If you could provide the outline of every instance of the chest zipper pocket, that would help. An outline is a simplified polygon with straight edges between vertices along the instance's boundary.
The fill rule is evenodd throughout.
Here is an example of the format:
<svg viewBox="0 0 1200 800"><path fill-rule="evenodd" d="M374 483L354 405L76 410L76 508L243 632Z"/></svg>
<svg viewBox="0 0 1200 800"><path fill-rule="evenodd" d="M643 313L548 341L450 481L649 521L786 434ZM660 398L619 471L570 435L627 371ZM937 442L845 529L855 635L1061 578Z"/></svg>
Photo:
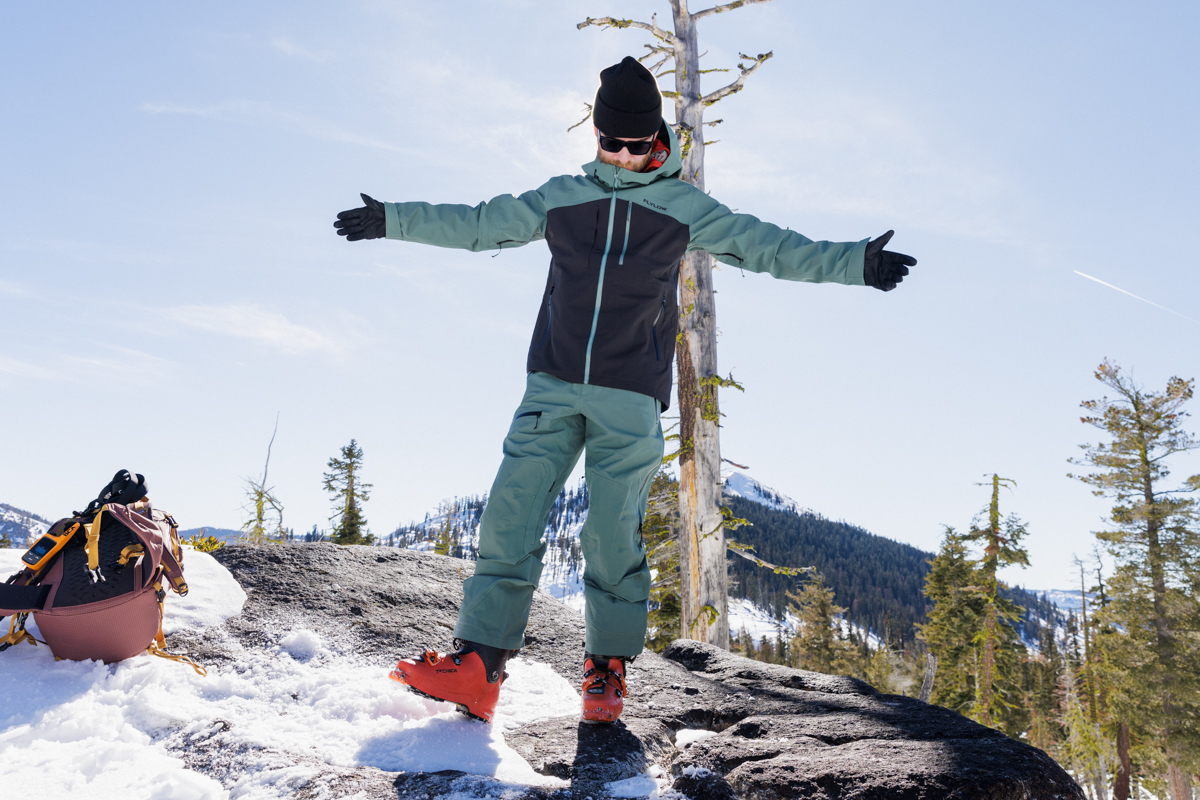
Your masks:
<svg viewBox="0 0 1200 800"><path fill-rule="evenodd" d="M550 329L552 321L552 298L554 291L554 287L552 287L549 293L547 303L548 316L546 328L535 350L540 350L545 341Z"/></svg>
<svg viewBox="0 0 1200 800"><path fill-rule="evenodd" d="M660 308L652 324L652 338L654 345L656 361L660 361L660 350L658 340L657 325L662 317L665 310L666 298L663 298Z"/></svg>

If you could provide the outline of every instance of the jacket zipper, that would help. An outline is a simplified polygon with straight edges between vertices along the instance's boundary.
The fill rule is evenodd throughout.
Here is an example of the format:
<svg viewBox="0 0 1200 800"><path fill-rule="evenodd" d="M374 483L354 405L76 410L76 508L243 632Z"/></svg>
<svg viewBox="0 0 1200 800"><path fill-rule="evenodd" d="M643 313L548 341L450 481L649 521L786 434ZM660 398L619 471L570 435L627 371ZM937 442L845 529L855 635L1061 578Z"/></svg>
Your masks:
<svg viewBox="0 0 1200 800"><path fill-rule="evenodd" d="M628 209L625 227L625 236L624 243L620 258L618 263L620 267L623 264L628 245L630 232L630 225L632 209L633 205L631 200L627 202Z"/></svg>
<svg viewBox="0 0 1200 800"><path fill-rule="evenodd" d="M552 320L552 298L554 290L553 286L549 292L547 305L548 309L548 316L547 325L542 337L535 349L539 351L547 336L551 326Z"/></svg>
<svg viewBox="0 0 1200 800"><path fill-rule="evenodd" d="M614 172L613 189L610 204L610 210L605 250L602 257L598 279L597 293L592 324L585 356L585 365L583 383L588 385L590 377L590 367L594 340L596 333L601 304L606 264L611 248L614 225L620 167L613 166Z"/></svg>
<svg viewBox="0 0 1200 800"><path fill-rule="evenodd" d="M656 358L656 362L660 360L660 353L656 327L659 320L660 320L665 309L666 299L664 296L659 310L652 324L652 337L654 344Z"/></svg>

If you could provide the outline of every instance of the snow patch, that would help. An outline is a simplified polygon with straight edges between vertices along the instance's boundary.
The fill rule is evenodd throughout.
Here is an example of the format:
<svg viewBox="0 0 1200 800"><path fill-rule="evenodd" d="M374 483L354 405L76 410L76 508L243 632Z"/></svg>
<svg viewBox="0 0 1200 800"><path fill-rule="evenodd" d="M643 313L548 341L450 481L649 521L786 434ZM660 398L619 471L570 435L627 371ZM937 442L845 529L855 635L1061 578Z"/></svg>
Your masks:
<svg viewBox="0 0 1200 800"><path fill-rule="evenodd" d="M320 635L308 629L295 629L280 640L280 648L294 659L300 661L308 661L321 654L326 650Z"/></svg>
<svg viewBox="0 0 1200 800"><path fill-rule="evenodd" d="M675 743L677 748L682 749L695 742L718 735L715 731L700 729L685 729L677 732L675 738Z"/></svg>
<svg viewBox="0 0 1200 800"><path fill-rule="evenodd" d="M562 786L563 781L537 774L503 739L503 731L551 717L578 714L581 698L575 688L547 665L516 657L508 663L509 673L493 725L484 725L458 714L452 705L420 698L388 679L387 670L364 662L353 653L340 653L311 630L285 631L270 651L239 651L232 665L212 666L206 678L183 665L143 654L111 666L96 662L55 661L48 647L22 644L0 655L0 757L8 766L5 778L15 785L37 786L40 796L163 797L194 799L291 797L316 774L311 764L281 766L264 756L261 768L247 770L229 790L212 778L190 770L167 747L168 740L197 739L222 731L226 746L260 748L312 757L338 767L372 766L389 771L454 769L493 777L512 784ZM239 611L246 597L228 572L208 554L187 552L185 559L190 595L168 599L167 616L175 630L197 629L220 622ZM17 571L21 550L0 551L0 570ZM29 631L40 637L31 617Z"/></svg>

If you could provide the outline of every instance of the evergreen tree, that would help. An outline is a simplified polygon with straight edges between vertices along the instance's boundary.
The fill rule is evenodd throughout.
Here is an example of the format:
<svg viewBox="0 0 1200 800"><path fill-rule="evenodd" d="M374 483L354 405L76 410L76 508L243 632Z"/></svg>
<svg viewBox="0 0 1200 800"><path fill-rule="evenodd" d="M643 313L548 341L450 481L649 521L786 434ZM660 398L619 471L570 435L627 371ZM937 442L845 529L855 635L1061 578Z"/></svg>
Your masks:
<svg viewBox="0 0 1200 800"><path fill-rule="evenodd" d="M1059 722L1063 731L1063 738L1056 751L1055 756L1065 767L1081 779L1091 779L1093 792L1098 799L1106 796L1106 784L1103 778L1105 761L1109 748L1097 725L1090 720L1086 702L1080 695L1077 671L1070 665L1065 665L1060 677L1060 703Z"/></svg>
<svg viewBox="0 0 1200 800"><path fill-rule="evenodd" d="M977 699L972 715L984 725L994 726L998 715L1011 716L1019 707L1011 697L1005 697L1004 686L1014 686L1020 658L1024 653L1014 624L1022 617L1022 610L998 592L997 569L1012 565L1029 566L1028 554L1018 543L1028 533L1020 520L1012 515L1005 519L1002 527L999 509L999 493L1001 485L1011 483L994 474L992 478L992 496L987 512L987 525L974 524L967 538L983 545L983 554L978 563L979 592L983 601L983 623L973 640L980 649L980 666L977 688Z"/></svg>
<svg viewBox="0 0 1200 800"><path fill-rule="evenodd" d="M1197 502L1193 494L1200 489L1200 475L1190 477L1182 486L1168 487L1169 458L1200 447L1200 442L1182 427L1188 414L1182 408L1193 396L1193 381L1172 377L1163 392L1146 391L1107 360L1097 369L1096 378L1117 396L1082 403L1088 414L1082 421L1107 433L1109 442L1082 446L1084 457L1073 462L1096 470L1076 477L1091 486L1094 494L1113 500L1110 529L1095 533L1117 564L1108 586L1110 599L1097 615L1099 623L1125 632L1105 641L1113 684L1109 699L1119 720L1128 722L1131 741L1141 760L1166 774L1165 786L1174 800L1191 799L1191 775L1200 770L1200 578L1200 535L1196 523ZM1110 655L1120 651L1120 661Z"/></svg>
<svg viewBox="0 0 1200 800"><path fill-rule="evenodd" d="M363 452L354 439L340 450L341 458L331 458L328 463L329 472L324 474L324 488L333 495L334 513L329 520L335 523L331 540L338 544L372 544L375 537L367 532L367 522L362 513L361 504L369 499L370 484L362 482L360 473L362 466Z"/></svg>
<svg viewBox="0 0 1200 800"><path fill-rule="evenodd" d="M679 529L678 482L666 472L659 472L652 481L642 528L648 562L653 576L649 601L647 647L661 653L670 642L679 637L681 616L679 556L677 537Z"/></svg>
<svg viewBox="0 0 1200 800"><path fill-rule="evenodd" d="M448 556L452 554L454 543L453 529L458 510L457 501L442 501L439 510L440 514L443 518L443 522L439 528L434 546L434 553L439 555Z"/></svg>
<svg viewBox="0 0 1200 800"><path fill-rule="evenodd" d="M856 659L853 645L840 636L841 622L846 609L835 604L833 590L825 586L823 575L816 572L798 592L786 595L794 602L789 609L798 617L798 630L790 644L791 657L788 663L799 668L830 674L843 674L853 670Z"/></svg>
<svg viewBox="0 0 1200 800"><path fill-rule="evenodd" d="M938 659L938 672L930 702L967 714L975 698L974 640L976 632L981 629L985 611L983 600L978 590L978 569L969 556L966 537L947 525L939 553L930 563L931 568L926 577L925 595L932 604L925 623L918 624L919 636Z"/></svg>

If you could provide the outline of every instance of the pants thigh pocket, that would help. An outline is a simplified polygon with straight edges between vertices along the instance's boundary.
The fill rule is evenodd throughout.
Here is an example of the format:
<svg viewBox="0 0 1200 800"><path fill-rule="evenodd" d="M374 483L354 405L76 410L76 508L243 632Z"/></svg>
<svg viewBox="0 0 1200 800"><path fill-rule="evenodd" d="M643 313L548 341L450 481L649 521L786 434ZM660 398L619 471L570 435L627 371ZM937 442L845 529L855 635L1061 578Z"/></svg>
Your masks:
<svg viewBox="0 0 1200 800"><path fill-rule="evenodd" d="M551 481L550 472L546 465L535 459L506 456L497 475L481 520L480 557L504 560L517 560L532 552L539 546L542 535L537 522Z"/></svg>
<svg viewBox="0 0 1200 800"><path fill-rule="evenodd" d="M589 511L581 535L581 544L588 571L601 581L614 586L620 583L628 576L638 573L645 557L639 541L639 510L637 506L637 486L618 482L598 474L592 474L587 477L589 488Z"/></svg>

